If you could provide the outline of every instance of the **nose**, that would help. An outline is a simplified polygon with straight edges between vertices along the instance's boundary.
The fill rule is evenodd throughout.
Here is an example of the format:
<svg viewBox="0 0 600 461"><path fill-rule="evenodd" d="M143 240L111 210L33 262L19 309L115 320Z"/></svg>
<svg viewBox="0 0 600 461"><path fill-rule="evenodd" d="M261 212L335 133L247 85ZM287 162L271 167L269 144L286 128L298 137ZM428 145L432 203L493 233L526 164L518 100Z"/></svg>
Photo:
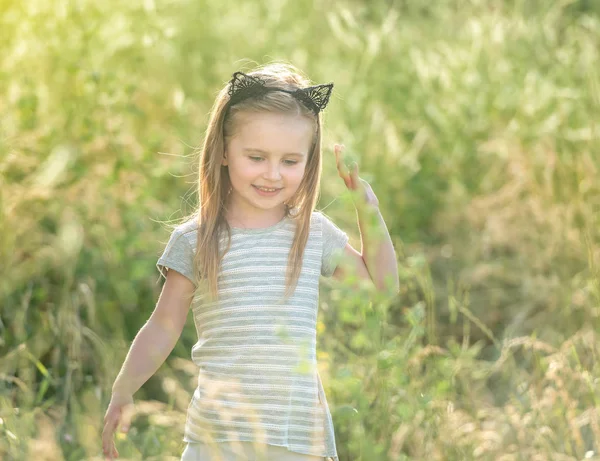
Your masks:
<svg viewBox="0 0 600 461"><path fill-rule="evenodd" d="M279 162L268 162L267 170L266 171L264 175L265 179L267 179L271 181L277 181L281 179L281 176L279 168L280 167Z"/></svg>

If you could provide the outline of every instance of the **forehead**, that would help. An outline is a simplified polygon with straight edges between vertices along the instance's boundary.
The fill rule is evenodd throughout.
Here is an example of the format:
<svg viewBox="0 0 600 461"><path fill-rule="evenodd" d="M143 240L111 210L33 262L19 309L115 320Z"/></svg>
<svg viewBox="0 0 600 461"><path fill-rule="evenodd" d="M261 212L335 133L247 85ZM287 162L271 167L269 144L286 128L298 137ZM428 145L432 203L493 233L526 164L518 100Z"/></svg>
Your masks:
<svg viewBox="0 0 600 461"><path fill-rule="evenodd" d="M312 143L314 135L314 122L306 117L299 115L262 112L263 113L235 114L240 116L237 121L236 133L231 141L242 148L253 148L275 153L294 152L308 152Z"/></svg>

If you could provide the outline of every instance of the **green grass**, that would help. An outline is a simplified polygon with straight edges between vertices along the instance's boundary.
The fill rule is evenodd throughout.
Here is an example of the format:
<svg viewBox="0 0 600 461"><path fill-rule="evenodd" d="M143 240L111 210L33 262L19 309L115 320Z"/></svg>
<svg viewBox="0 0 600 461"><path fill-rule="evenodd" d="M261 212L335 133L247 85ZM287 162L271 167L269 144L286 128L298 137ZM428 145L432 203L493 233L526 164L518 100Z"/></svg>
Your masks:
<svg viewBox="0 0 600 461"><path fill-rule="evenodd" d="M373 300L327 281L322 289L319 338L319 363L333 415L340 461L600 459L600 141L600 5L594 1L374 1L156 2L0 1L0 439L0 459L90 460L100 455L100 436L111 385L132 339L152 311L160 289L154 265L168 237L167 223L192 211L197 168L192 147L200 144L214 96L234 71L277 59L294 63L318 83L335 82L334 95L325 113L323 194L320 205L359 244L354 212L335 170L333 144L340 141L359 160L362 174L372 183L398 251L402 293L396 300ZM126 459L179 459L185 412L196 379L188 358L195 332L191 319L170 359L136 396L139 412L129 436L117 442Z"/></svg>

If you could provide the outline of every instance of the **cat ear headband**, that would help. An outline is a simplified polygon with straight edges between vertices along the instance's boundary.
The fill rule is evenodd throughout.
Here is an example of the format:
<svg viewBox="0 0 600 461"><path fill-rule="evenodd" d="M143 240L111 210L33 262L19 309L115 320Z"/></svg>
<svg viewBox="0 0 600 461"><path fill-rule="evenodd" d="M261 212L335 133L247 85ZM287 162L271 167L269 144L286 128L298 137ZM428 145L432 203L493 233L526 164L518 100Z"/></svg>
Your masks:
<svg viewBox="0 0 600 461"><path fill-rule="evenodd" d="M319 85L297 89L292 91L281 88L266 86L266 82L261 78L245 74L241 72L235 72L229 83L228 93L230 98L227 103L228 107L248 98L260 96L270 91L278 91L290 94L310 109L317 115L320 111L324 109L328 103L334 84L332 83Z"/></svg>

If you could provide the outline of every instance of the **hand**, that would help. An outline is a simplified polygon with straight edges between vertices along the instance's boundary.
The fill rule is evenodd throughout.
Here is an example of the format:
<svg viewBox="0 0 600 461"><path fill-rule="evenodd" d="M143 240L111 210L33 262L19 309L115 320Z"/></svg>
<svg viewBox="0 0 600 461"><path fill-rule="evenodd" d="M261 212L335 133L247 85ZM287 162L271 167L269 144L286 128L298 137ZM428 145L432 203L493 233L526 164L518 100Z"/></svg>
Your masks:
<svg viewBox="0 0 600 461"><path fill-rule="evenodd" d="M102 435L102 446L105 459L110 460L117 459L119 455L114 443L113 435L119 426L122 433L127 433L129 429L134 410L133 399L132 395L122 394L113 394L104 418L104 427Z"/></svg>
<svg viewBox="0 0 600 461"><path fill-rule="evenodd" d="M353 168L351 172L346 165L343 153L344 145L335 144L334 148L334 152L336 159L336 163L339 175L344 181L345 185L351 191L354 203L357 208L365 204L377 208L379 205L377 198L368 182L358 177L358 164L354 161L352 165Z"/></svg>

